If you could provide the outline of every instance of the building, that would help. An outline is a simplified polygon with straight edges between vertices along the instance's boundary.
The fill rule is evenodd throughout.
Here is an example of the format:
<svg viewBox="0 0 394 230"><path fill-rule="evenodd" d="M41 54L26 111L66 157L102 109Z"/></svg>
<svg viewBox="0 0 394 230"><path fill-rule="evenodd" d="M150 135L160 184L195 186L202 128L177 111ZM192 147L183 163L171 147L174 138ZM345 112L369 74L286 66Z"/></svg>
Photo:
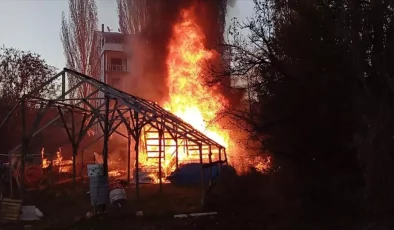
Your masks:
<svg viewBox="0 0 394 230"><path fill-rule="evenodd" d="M130 92L130 85L132 81L133 75L137 71L132 71L131 67L133 63L129 46L131 36L122 33L107 31L109 32L104 31L104 25L102 25L102 30L95 33L96 38L99 42L98 53L98 60L91 60L90 64L93 65L100 64L101 70L97 79L115 88L126 92ZM101 133L102 131L99 125L94 128L94 133ZM99 92L98 97L103 98L104 96L102 92ZM104 102L98 100L96 106L98 106ZM97 57L96 55L92 55L92 57Z"/></svg>
<svg viewBox="0 0 394 230"><path fill-rule="evenodd" d="M114 32L105 32L103 27L102 31L98 31L94 34L100 42L99 49L99 60L94 60L100 62L101 70L102 70L99 77L99 80L116 88L121 90L126 91L125 87L132 73L130 70L131 62L127 50L127 43L128 35L120 33Z"/></svg>

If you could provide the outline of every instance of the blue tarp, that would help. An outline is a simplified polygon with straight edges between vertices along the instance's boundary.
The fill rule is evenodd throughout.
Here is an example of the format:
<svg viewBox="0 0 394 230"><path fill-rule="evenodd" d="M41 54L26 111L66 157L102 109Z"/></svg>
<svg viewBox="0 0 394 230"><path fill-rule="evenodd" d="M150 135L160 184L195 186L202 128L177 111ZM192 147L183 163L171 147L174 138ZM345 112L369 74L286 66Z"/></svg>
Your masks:
<svg viewBox="0 0 394 230"><path fill-rule="evenodd" d="M201 165L198 163L191 163L189 164L181 165L176 171L172 172L170 176L166 178L173 184L178 185L194 185L201 184ZM211 179L214 180L218 177L219 173L219 164L215 164L211 166L210 167L204 168L204 183L208 184L210 179L210 175L210 170L212 170L212 177Z"/></svg>

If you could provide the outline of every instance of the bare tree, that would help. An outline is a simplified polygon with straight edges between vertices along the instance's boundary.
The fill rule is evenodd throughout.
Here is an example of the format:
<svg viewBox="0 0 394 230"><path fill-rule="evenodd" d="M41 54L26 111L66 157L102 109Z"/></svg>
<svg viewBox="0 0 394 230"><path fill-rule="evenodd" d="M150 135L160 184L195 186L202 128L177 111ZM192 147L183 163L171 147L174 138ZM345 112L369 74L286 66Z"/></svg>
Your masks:
<svg viewBox="0 0 394 230"><path fill-rule="evenodd" d="M141 32L144 27L148 24L149 18L148 10L151 3L156 1L148 0L117 0L118 9L119 23L120 29L122 33L131 34L135 34Z"/></svg>
<svg viewBox="0 0 394 230"><path fill-rule="evenodd" d="M94 0L69 0L69 16L68 21L64 12L62 13L61 32L61 38L63 45L67 63L67 67L87 75L97 78L100 72L100 66L98 49L99 47L99 41L95 35L98 27L97 7ZM85 85L81 88L80 95L85 96L89 93L89 86ZM70 86L74 84L74 82L69 82Z"/></svg>

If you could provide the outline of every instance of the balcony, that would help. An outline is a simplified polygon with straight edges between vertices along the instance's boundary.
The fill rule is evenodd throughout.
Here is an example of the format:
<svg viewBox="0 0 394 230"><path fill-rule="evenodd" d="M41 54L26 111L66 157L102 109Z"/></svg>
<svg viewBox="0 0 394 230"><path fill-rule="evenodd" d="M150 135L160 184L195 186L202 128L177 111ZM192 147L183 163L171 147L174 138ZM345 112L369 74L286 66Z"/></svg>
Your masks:
<svg viewBox="0 0 394 230"><path fill-rule="evenodd" d="M117 72L127 72L127 69L125 65L113 64L108 64L106 70L106 71Z"/></svg>
<svg viewBox="0 0 394 230"><path fill-rule="evenodd" d="M102 47L101 52L108 51L113 51L124 52L125 48L124 50L124 44L116 43L104 43Z"/></svg>

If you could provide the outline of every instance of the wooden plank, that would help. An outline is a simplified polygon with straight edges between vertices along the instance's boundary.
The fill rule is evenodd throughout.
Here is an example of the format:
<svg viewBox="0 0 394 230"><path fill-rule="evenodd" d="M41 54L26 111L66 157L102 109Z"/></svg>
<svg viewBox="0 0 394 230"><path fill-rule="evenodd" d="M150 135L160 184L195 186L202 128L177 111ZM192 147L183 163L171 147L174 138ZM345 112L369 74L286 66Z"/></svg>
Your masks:
<svg viewBox="0 0 394 230"><path fill-rule="evenodd" d="M11 210L12 211L17 210L22 206L20 205L18 206L3 206L2 205L1 210Z"/></svg>
<svg viewBox="0 0 394 230"><path fill-rule="evenodd" d="M22 206L23 200L16 200L8 198L4 198L1 202L0 213L0 219L3 221L18 221L20 214Z"/></svg>
<svg viewBox="0 0 394 230"><path fill-rule="evenodd" d="M19 219L19 217L15 218L3 219L3 222L7 221L10 222L17 222Z"/></svg>
<svg viewBox="0 0 394 230"><path fill-rule="evenodd" d="M3 205L1 209L5 210L8 209L12 210L17 209L22 206L20 205L15 205L11 206Z"/></svg>
<svg viewBox="0 0 394 230"><path fill-rule="evenodd" d="M15 212L2 212L3 216L19 216L20 215L20 211L22 210L19 210Z"/></svg>
<svg viewBox="0 0 394 230"><path fill-rule="evenodd" d="M22 203L24 201L22 200L17 199L3 198L2 202L18 203Z"/></svg>
<svg viewBox="0 0 394 230"><path fill-rule="evenodd" d="M21 211L21 207L19 210L19 208L15 208L9 209L1 208L2 213L18 213Z"/></svg>
<svg viewBox="0 0 394 230"><path fill-rule="evenodd" d="M19 208L9 209L4 209L2 208L1 210L3 214L14 213L19 213L21 210Z"/></svg>
<svg viewBox="0 0 394 230"><path fill-rule="evenodd" d="M0 205L5 206L19 206L22 204L20 203L3 203Z"/></svg>
<svg viewBox="0 0 394 230"><path fill-rule="evenodd" d="M2 206L18 206L22 205L22 203L1 203Z"/></svg>
<svg viewBox="0 0 394 230"><path fill-rule="evenodd" d="M10 218L18 218L20 214L21 213L3 213L3 219Z"/></svg>
<svg viewBox="0 0 394 230"><path fill-rule="evenodd" d="M7 202L3 202L0 204L5 205L20 205L23 203L19 203Z"/></svg>
<svg viewBox="0 0 394 230"><path fill-rule="evenodd" d="M10 208L2 208L0 209L4 212L2 213L8 213L19 212L20 207L14 207Z"/></svg>
<svg viewBox="0 0 394 230"><path fill-rule="evenodd" d="M19 215L15 215L13 216L3 216L3 220L10 220L17 221L19 219Z"/></svg>
<svg viewBox="0 0 394 230"><path fill-rule="evenodd" d="M19 218L10 218L8 219L3 219L3 223L5 221L13 222L17 222Z"/></svg>

